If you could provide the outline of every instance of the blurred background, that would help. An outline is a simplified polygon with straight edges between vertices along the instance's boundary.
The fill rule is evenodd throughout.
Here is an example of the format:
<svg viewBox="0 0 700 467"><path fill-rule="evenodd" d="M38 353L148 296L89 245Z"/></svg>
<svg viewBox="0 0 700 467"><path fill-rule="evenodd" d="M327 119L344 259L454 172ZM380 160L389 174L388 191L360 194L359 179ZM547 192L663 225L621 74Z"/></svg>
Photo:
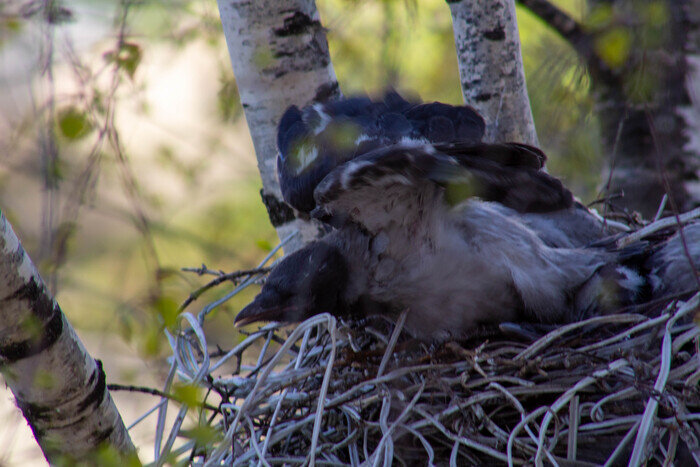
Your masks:
<svg viewBox="0 0 700 467"><path fill-rule="evenodd" d="M254 267L278 242L258 193L261 187L251 142L241 108L215 1L7 0L0 3L0 205L64 311L94 357L104 360L109 382L159 386L166 346L162 328L174 321L178 308L191 292L212 278L180 270L204 265L213 270L230 271ZM379 94L390 85L405 94L455 104L462 103L449 8L443 0L316 0L329 38L332 59L344 94ZM585 202L595 200L601 172L600 139L589 93L589 80L574 51L527 10L517 10L526 75L540 142L549 157L549 171L562 179ZM0 466L43 461L8 390L0 395ZM253 288L217 309L208 331L221 348L231 348L240 337L231 323L234 315L257 291ZM127 425L155 402L154 398L116 393L117 402ZM553 2L579 20L585 15L584 0L561 0ZM194 312L231 288L223 285L203 295L187 309ZM142 440L136 444L147 445L149 429L145 427Z"/></svg>

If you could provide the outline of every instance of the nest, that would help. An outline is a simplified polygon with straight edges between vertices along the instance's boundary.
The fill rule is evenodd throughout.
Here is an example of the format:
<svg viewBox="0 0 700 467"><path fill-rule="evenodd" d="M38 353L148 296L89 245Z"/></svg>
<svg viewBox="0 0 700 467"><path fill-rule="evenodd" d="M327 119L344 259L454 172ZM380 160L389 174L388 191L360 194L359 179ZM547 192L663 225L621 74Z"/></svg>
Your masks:
<svg viewBox="0 0 700 467"><path fill-rule="evenodd" d="M520 465L524 464L581 465L700 464L700 327L694 322L700 302L700 294L640 305L559 327L528 324L506 323L465 341L425 345L402 333L402 318L395 325L378 318L344 324L328 314L313 317L292 330L273 323L250 334L232 350L211 353L201 327L209 311L264 275L252 270L230 295L205 307L198 316L182 313L187 329L169 337L174 351L167 393L176 373L183 379L207 387L207 397L197 408L201 425L209 427L216 436L196 437L180 430L187 407L182 407L166 440L164 427L166 400L160 406L156 450L160 459L178 459L196 464L331 465ZM234 362L233 374L221 368ZM185 440L175 448L178 436Z"/></svg>

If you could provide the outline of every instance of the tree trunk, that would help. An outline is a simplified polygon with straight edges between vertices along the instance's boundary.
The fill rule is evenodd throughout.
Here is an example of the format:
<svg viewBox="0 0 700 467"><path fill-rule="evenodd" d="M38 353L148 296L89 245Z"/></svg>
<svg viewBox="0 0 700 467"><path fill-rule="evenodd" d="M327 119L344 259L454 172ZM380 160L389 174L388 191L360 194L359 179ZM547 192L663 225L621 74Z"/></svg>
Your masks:
<svg viewBox="0 0 700 467"><path fill-rule="evenodd" d="M538 142L526 87L515 8L514 0L470 0L452 1L448 0L452 15L462 89L465 102L475 108L486 119L486 129L485 140L491 142L504 142L508 141L521 142L537 146Z"/></svg>
<svg viewBox="0 0 700 467"><path fill-rule="evenodd" d="M668 208L681 211L689 209L700 202L697 183L700 164L700 142L697 136L700 127L699 96L692 88L698 64L700 24L700 0L669 0L661 2L647 2L639 0L589 0L590 12L588 23L584 28L546 0L519 0L522 4L539 16L571 43L587 65L601 123L601 132L608 163L604 178L608 195L624 194L622 198L613 200L614 206L650 217L656 213L664 194L669 193Z"/></svg>
<svg viewBox="0 0 700 467"><path fill-rule="evenodd" d="M282 2L274 0L218 0L220 15L241 100L254 144L263 185L262 196L272 222L281 240L294 232L301 232L284 247L287 254L320 235L320 227L306 216L299 218L300 214L283 202L276 173L276 132L279 119L286 108L292 105L303 106L313 101L321 101L341 96L330 58L326 36L313 0L295 0Z"/></svg>
<svg viewBox="0 0 700 467"><path fill-rule="evenodd" d="M689 203L692 207L700 206L700 184L698 170L700 163L700 0L689 0L685 10L687 29L685 48L686 75L685 86L690 99L690 105L679 107L679 113L683 117L686 147L684 148L688 158L693 160L694 164L688 164L691 169L696 169L693 177L685 183L689 197Z"/></svg>
<svg viewBox="0 0 700 467"><path fill-rule="evenodd" d="M127 431L106 387L106 378L100 362L90 357L46 287L4 215L0 211L0 369L46 458L52 464L75 460L88 460L97 448L112 447L118 455L135 456L135 450Z"/></svg>
<svg viewBox="0 0 700 467"><path fill-rule="evenodd" d="M631 48L625 63L617 68L618 81L612 83L602 82L595 83L594 91L598 97L598 105L604 144L608 157L609 193L624 193L619 203L623 208L640 212L645 217L654 216L665 193L669 195L668 207L682 211L692 208L687 182L697 179L698 153L689 152L689 130L682 111L691 106L688 90L688 63L685 56L690 24L687 14L690 1L682 0L671 0L660 4L665 7L668 21L664 26L667 36L649 48ZM603 40L613 29L607 29L600 32L599 40ZM637 32L623 30L636 42ZM639 29L650 28L649 24L642 24Z"/></svg>

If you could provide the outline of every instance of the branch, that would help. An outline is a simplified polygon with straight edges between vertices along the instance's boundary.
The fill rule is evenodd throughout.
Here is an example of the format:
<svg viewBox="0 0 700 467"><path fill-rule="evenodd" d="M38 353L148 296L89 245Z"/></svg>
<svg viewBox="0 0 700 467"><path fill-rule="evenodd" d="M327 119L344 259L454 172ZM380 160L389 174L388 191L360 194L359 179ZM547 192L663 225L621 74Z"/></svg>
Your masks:
<svg viewBox="0 0 700 467"><path fill-rule="evenodd" d="M584 31L582 26L565 12L554 5L547 0L517 0L521 5L527 8L551 27L576 48L580 44L590 40L589 35Z"/></svg>
<svg viewBox="0 0 700 467"><path fill-rule="evenodd" d="M571 45L588 67L592 79L615 89L620 86L618 77L595 52L593 35L585 31L583 26L565 12L547 0L516 0L523 6L541 19Z"/></svg>
<svg viewBox="0 0 700 467"><path fill-rule="evenodd" d="M0 210L0 369L47 460L52 464L60 464L70 460L89 461L97 449L106 445L126 456L135 456L135 449L121 418L106 388L106 377L100 362L89 355L46 287L9 223Z"/></svg>

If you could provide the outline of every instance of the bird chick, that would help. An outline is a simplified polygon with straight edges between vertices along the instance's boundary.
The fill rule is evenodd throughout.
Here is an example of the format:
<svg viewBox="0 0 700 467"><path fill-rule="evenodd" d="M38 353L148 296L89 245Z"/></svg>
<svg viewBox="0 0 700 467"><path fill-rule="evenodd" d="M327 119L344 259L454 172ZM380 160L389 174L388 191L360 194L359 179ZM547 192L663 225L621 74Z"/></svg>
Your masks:
<svg viewBox="0 0 700 467"><path fill-rule="evenodd" d="M290 108L280 121L278 169L283 195L288 203L333 227L327 235L283 259L270 275L260 294L236 318L237 325L260 321L296 322L325 311L340 316L408 311L405 326L417 339L438 340L461 336L480 325L508 321L568 322L608 311L637 299L645 289L645 281L636 271L620 264L619 253L605 248L584 246L608 234L598 219L576 201L560 181L541 170L547 157L540 150L520 143L482 144L483 120L470 108L437 104L412 104L392 93L379 103L363 98L314 105L304 109Z"/></svg>

